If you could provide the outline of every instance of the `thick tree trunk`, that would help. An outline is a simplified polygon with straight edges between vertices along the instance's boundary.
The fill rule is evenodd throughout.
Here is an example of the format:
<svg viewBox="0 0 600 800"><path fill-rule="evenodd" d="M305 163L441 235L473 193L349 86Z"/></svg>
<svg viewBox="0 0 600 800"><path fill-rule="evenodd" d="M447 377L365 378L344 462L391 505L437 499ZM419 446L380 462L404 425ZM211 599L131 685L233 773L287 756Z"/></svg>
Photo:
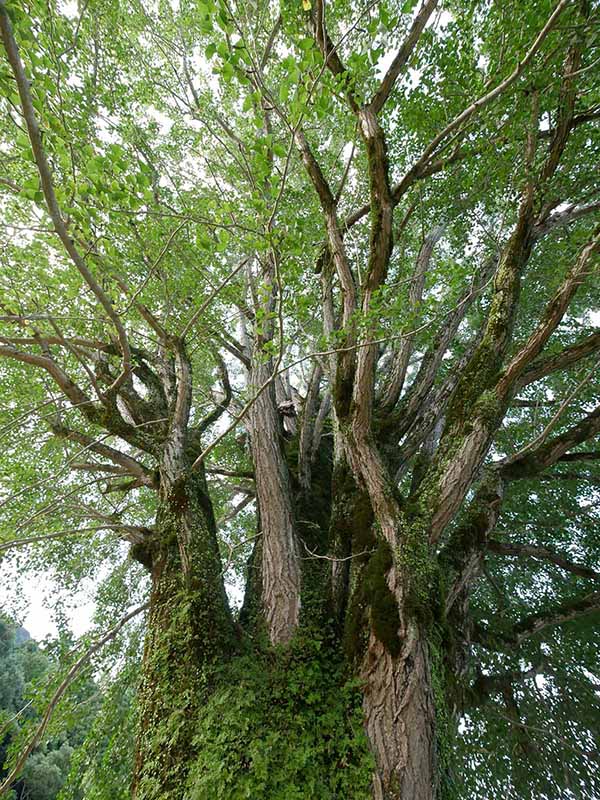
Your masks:
<svg viewBox="0 0 600 800"><path fill-rule="evenodd" d="M361 669L361 678L365 681L364 702L366 731L377 763L377 771L374 777L373 800L433 800L436 796L437 778L435 709L428 646L417 627L411 624L402 643L400 652L396 657L389 653L384 644L371 632L367 653Z"/></svg>
<svg viewBox="0 0 600 800"><path fill-rule="evenodd" d="M415 591L420 577L412 574L408 563L401 569L396 561L401 558L399 549L391 546L381 535L381 528L376 522L368 492L359 488L359 477L347 466L338 476L334 488L336 514L334 518L339 540L346 541L352 553L350 583L352 590L345 617L344 638L346 653L356 665L363 686L364 700L365 728L376 763L376 771L373 777L373 800L435 800L438 781L436 711L430 650L426 630L430 624L418 622L417 616L431 617L430 611L422 615L415 606ZM425 570L426 566L415 557L412 570ZM345 567L349 561L343 561L338 567Z"/></svg>
<svg viewBox="0 0 600 800"><path fill-rule="evenodd" d="M214 520L203 477L186 471L175 478L171 470L164 469L161 474L161 490L155 537L143 556L151 569L152 584L150 606L139 696L139 723L132 793L135 800L168 800L181 797L187 773L196 755L193 743L195 725L211 688L213 667L231 654L235 641L232 622L223 585Z"/></svg>

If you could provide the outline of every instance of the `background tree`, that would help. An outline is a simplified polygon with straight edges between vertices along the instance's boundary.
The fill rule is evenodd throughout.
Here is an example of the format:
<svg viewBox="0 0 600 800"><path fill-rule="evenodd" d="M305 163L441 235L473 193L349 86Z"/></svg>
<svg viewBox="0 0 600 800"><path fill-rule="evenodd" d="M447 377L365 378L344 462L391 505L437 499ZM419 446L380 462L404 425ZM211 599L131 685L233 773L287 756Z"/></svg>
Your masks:
<svg viewBox="0 0 600 800"><path fill-rule="evenodd" d="M1 392L11 415L5 426L3 552L29 547L67 585L84 575L115 569L102 591L104 620L129 610L150 583L132 789L135 798L279 796L430 798L450 793L592 797L597 779L590 765L598 750L591 715L598 707L595 617L598 610L597 469L600 410L594 401L600 344L597 313L599 104L597 4L584 0L553 3L319 2L84 3L74 15L57 4L0 2L0 24L5 52L2 75L3 294ZM232 614L224 583L248 554L243 605ZM370 755L355 720L358 686ZM544 772L523 767L531 756Z"/></svg>
<svg viewBox="0 0 600 800"><path fill-rule="evenodd" d="M3 764L9 751L17 749L28 727L40 720L35 697L43 694L43 689L61 653L65 655L69 648L67 640L51 643L43 648L33 641L25 629L17 626L7 618L1 617L0 623L0 759ZM25 763L22 775L14 786L10 797L16 800L53 800L57 798L68 774L72 755L83 742L96 710L98 693L93 681L88 678L72 694L69 706L54 722L52 734ZM3 770L2 780L8 773Z"/></svg>

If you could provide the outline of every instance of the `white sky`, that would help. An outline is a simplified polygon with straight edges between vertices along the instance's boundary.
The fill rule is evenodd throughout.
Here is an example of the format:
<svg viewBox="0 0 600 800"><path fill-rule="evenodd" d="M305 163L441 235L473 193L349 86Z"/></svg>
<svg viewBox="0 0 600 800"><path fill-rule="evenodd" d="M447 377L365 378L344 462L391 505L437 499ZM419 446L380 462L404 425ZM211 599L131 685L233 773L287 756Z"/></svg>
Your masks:
<svg viewBox="0 0 600 800"><path fill-rule="evenodd" d="M18 572L16 568L5 560L0 563L0 611L4 611L23 625L34 639L40 640L48 636L56 636L58 631L51 608L57 588L51 578L40 575L35 577ZM95 606L93 599L94 586L87 583L69 601L72 607L61 609L69 621L71 631L77 638L90 629Z"/></svg>

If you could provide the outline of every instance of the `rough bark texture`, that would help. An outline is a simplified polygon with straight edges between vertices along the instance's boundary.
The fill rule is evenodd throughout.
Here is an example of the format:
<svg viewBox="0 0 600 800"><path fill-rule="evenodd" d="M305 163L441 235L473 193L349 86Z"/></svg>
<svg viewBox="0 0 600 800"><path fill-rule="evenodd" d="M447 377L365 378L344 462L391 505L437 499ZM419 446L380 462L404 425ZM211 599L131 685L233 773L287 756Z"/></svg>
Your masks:
<svg viewBox="0 0 600 800"><path fill-rule="evenodd" d="M289 474L283 450L283 432L277 410L273 385L271 384L262 393L252 408L249 417L249 426L257 495L259 499L262 531L262 601L265 624L272 644L288 642L297 627L300 613L300 587L301 579ZM269 365L254 363L250 384L257 389L270 377Z"/></svg>
<svg viewBox="0 0 600 800"><path fill-rule="evenodd" d="M373 800L432 800L436 795L437 782L435 708L427 643L422 637L416 625L411 624L406 632L399 655L394 658L374 635L370 635L367 654L361 669L361 677L366 683L364 704L367 733L377 760L378 771L374 776Z"/></svg>
<svg viewBox="0 0 600 800"><path fill-rule="evenodd" d="M600 593L588 590L508 624L487 630L473 618L470 599L488 554L542 559L582 580L597 580L597 571L545 546L493 539L509 482L535 479L562 460L583 458L578 447L600 434L600 408L564 414L571 394L541 433L510 457L490 459L492 446L508 452L499 433L517 392L600 351L597 331L556 351L548 348L581 286L590 279L600 248L600 230L591 233L540 316L519 299L535 250L548 233L596 211L599 205L559 196L578 174L564 158L571 130L598 117L597 108L578 107L591 90L579 85L588 29L589 4L560 0L505 78L489 76L482 93L436 131L419 156L389 165L403 139L418 147L421 126L387 140L398 106L380 114L397 90L438 2L423 0L385 74L370 98L327 29L330 10L322 0L298 4L355 127L362 158L348 164L341 182L331 164L330 132L319 131L320 119L300 112L271 95L282 65L269 75L270 57L297 52L295 41L278 38L290 25L283 8L262 52L267 13L256 28L257 41L244 42L245 19L229 19L239 34L227 66L254 90L238 105L252 112L252 126L229 104L233 125L216 118L251 180L243 190L215 161L214 185L241 203L262 187L266 218L256 202L257 230L235 241L236 214L215 212L217 227L230 218L216 253L222 266L234 254L244 259L183 324L183 308L171 308L170 289L153 304L169 311L161 320L139 300L179 227L134 293L117 274L129 264L106 264L100 247L81 238L87 228L58 203L52 164L44 137L30 87L39 79L39 63L29 74L21 60L4 0L0 0L0 32L16 88L43 199L64 254L97 307L93 331L112 331L105 341L88 340L77 327L67 341L51 316L4 310L3 321L22 328L36 320L30 336L1 336L0 356L44 375L60 392L51 433L95 456L71 467L125 479L106 490L158 492L158 512L154 529L105 521L132 545L132 556L149 568L152 586L139 698L139 726L132 796L138 800L174 800L184 795L191 766L198 758L194 733L226 662L236 649L236 631L225 594L215 523L204 472L206 458L237 424L245 425L252 463L242 477L254 482L258 521L241 619L248 649L265 660L308 661L317 673L325 659L299 652L307 641L330 649L334 688L346 686L341 667L362 682L366 730L375 762L373 800L436 800L445 763L439 750L449 715L459 715L466 695L501 687L510 719L520 727L518 702L509 686L483 673L468 687L472 642L511 649L548 628L599 611ZM518 101L531 102L530 124L507 137L511 181L489 198L503 224L454 303L442 297L443 321L429 314L429 270L436 281L435 247L448 226L453 259L452 219L432 219L406 283L404 257L392 259L396 238L409 255L417 230L401 242L414 209L426 225L434 184L416 195L399 226L393 217L418 183L479 152L477 118L524 76L565 10L568 38L549 46ZM322 307L289 324L301 305L289 305L300 265L314 245L288 247L291 227L278 216L306 188L315 192L324 244L316 264L321 275ZM189 357L184 342L225 287L219 301L240 311L243 342L236 341L228 314L201 328L220 370L224 396L201 423L191 369L208 369L195 345ZM222 347L247 370L249 403L208 446L202 439L234 400ZM369 186L369 202L340 221L339 212L355 199L342 196L347 176L356 171L352 193ZM469 214L469 192L445 199L436 214ZM407 293L394 321L379 313L391 289ZM346 234L369 213L368 236L346 248ZM202 105L183 54L183 74L198 112ZM284 171L274 146L291 133ZM127 223L114 238L132 259ZM464 240L465 268L478 237L471 232ZM219 25L228 38L226 3L218 9ZM293 165L293 146L306 173L305 184ZM344 33L344 51L351 50L355 24ZM322 315L325 353L313 324ZM407 171L395 186L390 177L405 163ZM60 421L67 406L74 420L72 429ZM541 96L560 89L552 109ZM246 267L243 291L233 280ZM28 290L14 305L26 311ZM310 380L301 372L314 359ZM154 201L162 204L158 175ZM547 276L536 263L530 274ZM21 193L12 179L0 182ZM546 115L554 127L541 130ZM526 424L514 433L521 442Z"/></svg>
<svg viewBox="0 0 600 800"><path fill-rule="evenodd" d="M433 630L431 608L424 611L418 607L419 591L418 576L410 572L423 570L423 564L415 563L412 568L398 568L399 559L388 543L378 537L373 540L376 547L360 574L355 576L355 588L347 620L347 644L353 643L358 672L363 683L365 724L377 768L373 778L373 791L375 800L428 799L437 797L437 736L436 713L441 697L434 697L434 689L428 632Z"/></svg>

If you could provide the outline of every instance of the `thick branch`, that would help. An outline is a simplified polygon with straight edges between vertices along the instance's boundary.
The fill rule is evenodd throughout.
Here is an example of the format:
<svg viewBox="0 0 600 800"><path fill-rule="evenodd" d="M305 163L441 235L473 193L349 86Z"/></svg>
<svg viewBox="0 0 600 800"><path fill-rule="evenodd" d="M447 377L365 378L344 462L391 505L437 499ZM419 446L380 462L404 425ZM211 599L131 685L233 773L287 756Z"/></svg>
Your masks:
<svg viewBox="0 0 600 800"><path fill-rule="evenodd" d="M300 427L298 454L298 480L303 490L309 492L311 483L311 464L312 444L314 435L315 417L319 401L319 393L323 370L321 364L317 362L312 371L305 400L303 406Z"/></svg>
<svg viewBox="0 0 600 800"><path fill-rule="evenodd" d="M12 540L5 542L0 542L0 552L14 548L47 541L68 536L73 536L109 530L121 533L121 537L133 544L142 542L147 534L151 532L150 529L118 523L107 523L101 525L89 527L65 529L55 532Z"/></svg>
<svg viewBox="0 0 600 800"><path fill-rule="evenodd" d="M583 617L600 610L600 591L587 594L583 597L571 599L552 609L527 616L515 625L513 629L513 635L517 644L543 630Z"/></svg>
<svg viewBox="0 0 600 800"><path fill-rule="evenodd" d="M553 465L574 447L596 436L600 431L600 405L595 410L583 418L580 422L568 429L563 433L546 441L536 448L525 448L519 453L512 457L501 462L498 466L503 476L509 480L527 479L537 475Z"/></svg>
<svg viewBox="0 0 600 800"><path fill-rule="evenodd" d="M463 521L453 532L448 542L441 553L441 562L450 565L452 579L445 600L445 614L449 614L459 597L469 592L471 583L479 571L488 539L498 520L504 498L504 482L500 476L492 471L484 480L472 500Z"/></svg>
<svg viewBox="0 0 600 800"><path fill-rule="evenodd" d="M572 204L567 208L549 215L544 221L535 225L532 234L535 240L539 239L556 229L570 224L589 215L592 215L600 211L600 202L595 202L582 205Z"/></svg>
<svg viewBox="0 0 600 800"><path fill-rule="evenodd" d="M527 341L510 361L504 370L504 374L498 384L498 390L503 397L510 391L529 363L537 357L563 317L574 295L589 273L589 265L593 256L600 251L600 227L592 239L584 246L575 264L552 299L548 304L543 317L537 327Z"/></svg>
<svg viewBox="0 0 600 800"><path fill-rule="evenodd" d="M516 670L493 674L485 674L479 671L470 691L467 704L467 708L480 706L487 702L493 694L504 693L508 690L516 683L520 683L536 676L542 671L543 663L539 663L533 665L530 669L524 670Z"/></svg>
<svg viewBox="0 0 600 800"><path fill-rule="evenodd" d="M541 632L568 622L585 617L600 610L600 592L593 592L581 597L571 599L553 608L529 615L518 622L508 631L495 631L483 626L475 626L473 640L487 649L497 651L503 651L516 648L525 640Z"/></svg>
<svg viewBox="0 0 600 800"><path fill-rule="evenodd" d="M515 388L518 390L555 372L569 367L600 350L600 329L585 339L566 348L560 352L532 362L516 381Z"/></svg>
<svg viewBox="0 0 600 800"><path fill-rule="evenodd" d="M192 381L191 366L183 340L177 340L175 344L175 366L176 388L175 401L171 423L170 434L172 440L181 443L187 429L191 407Z"/></svg>
<svg viewBox="0 0 600 800"><path fill-rule="evenodd" d="M33 354L18 350L11 345L0 346L0 355L27 364L39 367L47 371L51 376L68 399L75 406L81 406L92 405L92 401L71 379L58 365L50 356Z"/></svg>
<svg viewBox="0 0 600 800"><path fill-rule="evenodd" d="M596 450L597 451L584 451L571 453L567 453L561 456L558 460L568 462L584 460L600 460L600 451Z"/></svg>
<svg viewBox="0 0 600 800"><path fill-rule="evenodd" d="M354 94L353 89L350 85L350 76L345 66L342 62L335 46L328 34L325 22L325 4L324 0L317 0L314 10L311 14L311 23L316 41L325 61L327 68L331 71L333 75L346 77L347 81L346 92L347 101L354 112L358 112L359 106Z"/></svg>
<svg viewBox="0 0 600 800"><path fill-rule="evenodd" d="M541 560L549 561L555 564L564 570L585 578L596 580L600 580L600 573L592 569L571 561L563 555L554 552L547 548L530 545L502 542L491 539L487 543L487 549L497 555L523 557L530 557Z"/></svg>
<svg viewBox="0 0 600 800"><path fill-rule="evenodd" d="M83 445L88 450L97 453L123 468L130 474L138 478L142 485L157 489L156 482L153 473L137 460L108 445L95 441L92 437L79 431L73 430L59 424L54 424L51 431L58 437Z"/></svg>

